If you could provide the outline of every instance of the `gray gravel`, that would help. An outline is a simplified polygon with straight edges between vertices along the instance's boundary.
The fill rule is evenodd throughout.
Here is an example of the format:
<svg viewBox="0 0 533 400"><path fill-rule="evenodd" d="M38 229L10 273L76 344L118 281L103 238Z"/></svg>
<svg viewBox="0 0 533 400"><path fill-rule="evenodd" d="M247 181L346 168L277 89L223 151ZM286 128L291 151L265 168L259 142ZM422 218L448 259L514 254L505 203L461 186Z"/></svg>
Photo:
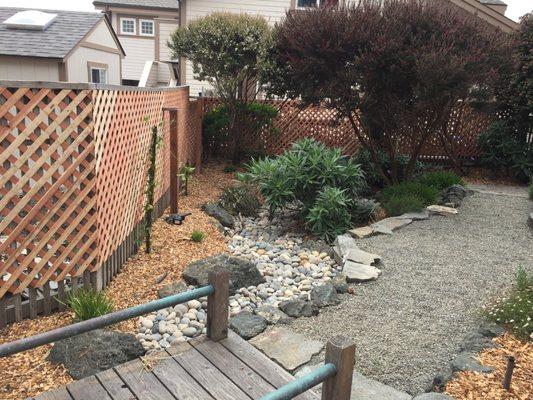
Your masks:
<svg viewBox="0 0 533 400"><path fill-rule="evenodd" d="M426 391L439 369L448 365L462 343L479 325L479 309L512 283L514 272L519 264L533 270L533 234L526 224L526 218L532 207L529 201L522 197L477 193L465 200L456 217L433 217L429 220L416 222L390 236L382 235L358 241L361 248L381 255L384 261L383 274L377 281L356 287L356 295L343 295L341 306L323 309L318 317L297 319L292 325L295 330L312 338L323 340L341 334L353 337L357 344L356 369L366 376L415 395Z"/></svg>

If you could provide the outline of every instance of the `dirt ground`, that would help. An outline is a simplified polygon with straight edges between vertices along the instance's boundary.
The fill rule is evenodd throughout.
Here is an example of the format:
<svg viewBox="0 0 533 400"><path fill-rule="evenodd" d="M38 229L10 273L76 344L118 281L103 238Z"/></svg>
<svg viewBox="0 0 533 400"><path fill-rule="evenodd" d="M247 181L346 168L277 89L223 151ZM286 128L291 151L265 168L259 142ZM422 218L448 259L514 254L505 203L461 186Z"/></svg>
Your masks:
<svg viewBox="0 0 533 400"><path fill-rule="evenodd" d="M224 238L211 219L199 209L204 202L214 200L219 196L224 187L229 186L233 179L233 175L222 172L223 165L208 165L203 168L202 172L194 175L189 186L189 195L180 197L180 212L192 212L183 225L169 225L162 218L157 220L153 229L153 253L145 254L142 249L123 266L122 270L105 291L117 309L121 309L144 303L157 298L157 291L160 287L179 279L183 268L190 262L225 251L226 247ZM12 400L30 397L50 389L68 384L72 379L63 367L49 363L46 358L52 346L45 346L21 353L7 358L0 359L0 400ZM72 314L68 311L13 324L0 331L0 343L9 342L72 323ZM135 328L135 320L130 320L114 327L114 329L132 333ZM208 234L202 243L195 243L189 240L191 233L196 230ZM160 283L156 285L156 279L166 273L166 278Z"/></svg>

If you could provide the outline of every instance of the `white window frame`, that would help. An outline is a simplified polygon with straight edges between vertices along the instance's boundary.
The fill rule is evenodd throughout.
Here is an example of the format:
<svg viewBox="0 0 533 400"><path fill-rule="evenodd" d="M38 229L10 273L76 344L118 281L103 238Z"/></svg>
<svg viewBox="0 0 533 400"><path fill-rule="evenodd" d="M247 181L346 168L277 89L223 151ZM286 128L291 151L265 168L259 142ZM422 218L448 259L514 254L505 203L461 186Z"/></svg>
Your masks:
<svg viewBox="0 0 533 400"><path fill-rule="evenodd" d="M135 18L122 17L121 16L119 21L120 23L120 31L121 35L128 35L135 36L137 32L137 22ZM123 21L129 21L133 22L133 32L128 32L124 31L123 26Z"/></svg>
<svg viewBox="0 0 533 400"><path fill-rule="evenodd" d="M139 34L140 36L153 37L155 36L155 24L154 20L148 19L140 19L139 22ZM152 32L151 34L143 33L142 30L142 26L143 22L146 22L151 24L152 26Z"/></svg>
<svg viewBox="0 0 533 400"><path fill-rule="evenodd" d="M108 84L108 72L107 68L99 67L92 67L91 65L90 70L90 77L91 83L106 84ZM99 76L101 81L102 70L105 74L105 82L94 82L93 79L93 71L96 71L94 70L99 71Z"/></svg>
<svg viewBox="0 0 533 400"><path fill-rule="evenodd" d="M316 8L320 7L321 0L316 0L316 7L309 7L299 6L298 4L298 0L296 0L296 9L303 9L301 10Z"/></svg>

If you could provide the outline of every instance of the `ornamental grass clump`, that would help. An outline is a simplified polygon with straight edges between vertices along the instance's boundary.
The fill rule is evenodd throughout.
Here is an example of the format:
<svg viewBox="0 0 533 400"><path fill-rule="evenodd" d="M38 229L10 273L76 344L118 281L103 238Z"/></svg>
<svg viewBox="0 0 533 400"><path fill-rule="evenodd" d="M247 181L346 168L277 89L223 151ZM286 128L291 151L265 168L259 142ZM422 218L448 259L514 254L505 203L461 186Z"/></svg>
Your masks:
<svg viewBox="0 0 533 400"><path fill-rule="evenodd" d="M428 172L420 176L417 181L422 184L426 186L430 186L436 188L437 190L442 191L447 188L453 185L464 185L464 182L460 176L451 171L435 171L431 172Z"/></svg>
<svg viewBox="0 0 533 400"><path fill-rule="evenodd" d="M302 218L313 233L326 239L331 239L339 232L344 231L361 218L361 208L356 209L356 205L362 190L366 186L362 170L351 158L343 156L339 148L331 148L312 139L307 138L295 142L291 148L279 156L253 160L247 165L247 172L238 175L240 180L256 185L270 210L271 215L289 204L296 203L300 205Z"/></svg>
<svg viewBox="0 0 533 400"><path fill-rule="evenodd" d="M432 186L425 185L419 182L406 182L387 187L381 194L382 206L387 212L389 216L397 216L404 213L421 211L424 207L435 203L439 194L439 190Z"/></svg>
<svg viewBox="0 0 533 400"><path fill-rule="evenodd" d="M79 289L76 294L71 294L66 301L66 305L71 308L77 321L83 321L105 315L113 311L114 307L113 302L108 298L104 292L97 292L91 289Z"/></svg>
<svg viewBox="0 0 533 400"><path fill-rule="evenodd" d="M206 235L204 232L200 231L193 231L191 234L191 240L196 243L200 243L201 242L205 239Z"/></svg>
<svg viewBox="0 0 533 400"><path fill-rule="evenodd" d="M224 189L219 200L219 204L233 215L253 216L257 216L260 203L258 196L257 189L252 185L244 183L241 183Z"/></svg>
<svg viewBox="0 0 533 400"><path fill-rule="evenodd" d="M527 340L533 340L533 275L526 272L523 267L519 267L516 276L516 283L507 296L495 302L483 311L486 318L498 324L503 326L518 337Z"/></svg>

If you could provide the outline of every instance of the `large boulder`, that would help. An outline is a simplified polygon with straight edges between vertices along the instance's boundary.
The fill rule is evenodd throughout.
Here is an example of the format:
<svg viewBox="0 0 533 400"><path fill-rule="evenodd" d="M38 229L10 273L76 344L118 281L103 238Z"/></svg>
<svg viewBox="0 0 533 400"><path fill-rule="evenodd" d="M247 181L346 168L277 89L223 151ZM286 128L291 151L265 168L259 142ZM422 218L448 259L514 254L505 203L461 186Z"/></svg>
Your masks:
<svg viewBox="0 0 533 400"><path fill-rule="evenodd" d="M224 227L232 229L235 223L234 217L223 207L216 203L207 203L202 206L202 210L208 215L216 219Z"/></svg>
<svg viewBox="0 0 533 400"><path fill-rule="evenodd" d="M73 378L77 380L90 376L109 369L144 355L145 351L142 345L138 342L134 336L126 333L104 330L95 330L56 342L47 359L51 362L57 364L63 364Z"/></svg>
<svg viewBox="0 0 533 400"><path fill-rule="evenodd" d="M310 299L316 306L321 307L325 307L335 305L339 305L340 301L337 294L337 291L333 284L327 282L326 284L314 287L310 293Z"/></svg>
<svg viewBox="0 0 533 400"><path fill-rule="evenodd" d="M279 323L282 324L290 322L290 318L283 312L279 308L269 305L265 305L258 307L254 310L255 314L256 314L262 317L266 320L268 324L274 325Z"/></svg>
<svg viewBox="0 0 533 400"><path fill-rule="evenodd" d="M470 192L464 187L461 185L455 184L444 190L441 195L441 204L449 206L456 208L460 206L464 198L469 195Z"/></svg>
<svg viewBox="0 0 533 400"><path fill-rule="evenodd" d="M451 366L452 372L471 371L481 373L489 373L493 371L493 368L484 366L479 363L475 357L475 356L467 352L462 352L457 355L453 360Z"/></svg>
<svg viewBox="0 0 533 400"><path fill-rule="evenodd" d="M183 292L185 292L189 290L187 285L184 281L180 280L180 281L173 282L160 288L157 293L159 299L173 295L179 294Z"/></svg>
<svg viewBox="0 0 533 400"><path fill-rule="evenodd" d="M187 266L182 273L182 277L187 284L197 286L206 286L208 283L208 275L210 271L214 271L224 269L230 271L230 294L235 294L239 288L258 285L266 281L255 265L250 261L240 257L230 256L226 254L219 254L192 263Z"/></svg>
<svg viewBox="0 0 533 400"><path fill-rule="evenodd" d="M319 314L318 306L311 302L298 299L296 300L290 300L284 301L279 304L279 308L287 315L294 318L315 316Z"/></svg>
<svg viewBox="0 0 533 400"><path fill-rule="evenodd" d="M267 325L266 319L258 315L246 311L238 314L230 319L229 323L229 327L240 336L246 340L248 340L256 336L261 333L266 329Z"/></svg>

